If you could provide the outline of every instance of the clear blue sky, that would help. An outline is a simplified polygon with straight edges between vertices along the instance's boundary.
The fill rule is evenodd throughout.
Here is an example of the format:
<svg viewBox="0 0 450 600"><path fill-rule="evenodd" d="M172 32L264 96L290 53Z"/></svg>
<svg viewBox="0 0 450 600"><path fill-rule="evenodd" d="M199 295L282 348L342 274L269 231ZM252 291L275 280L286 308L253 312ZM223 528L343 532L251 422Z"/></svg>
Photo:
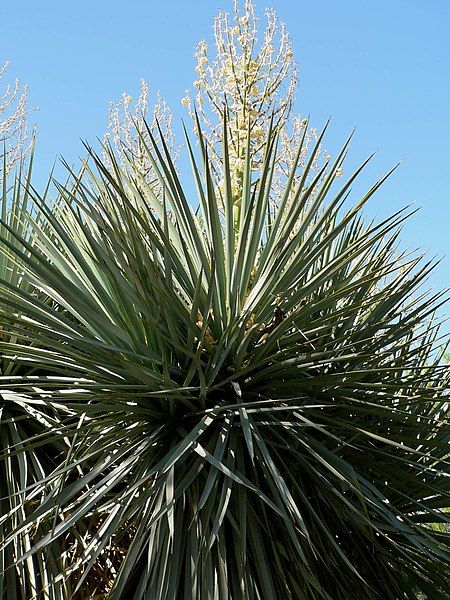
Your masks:
<svg viewBox="0 0 450 600"><path fill-rule="evenodd" d="M422 248L432 255L447 256L439 266L431 282L438 287L450 287L450 0L320 0L267 0L287 25L292 37L296 58L300 64L300 87L297 97L297 111L310 116L319 128L329 115L333 118L326 146L333 154L352 128L357 127L349 167L378 149L378 155L362 179L361 190L397 161L403 159L402 166L371 203L369 214L381 217L413 201L423 208L406 226L403 236L403 247ZM63 155L70 162L83 153L80 138L94 142L106 129L108 101L118 98L123 91L137 94L140 76L150 83L152 91L160 90L173 109L177 121L182 115L181 98L194 79L194 46L201 37L209 38L213 18L219 9L231 9L231 0L157 1L78 0L72 3L23 0L16 4L2 1L0 7L0 61L11 60L10 76L19 75L30 87L30 103L40 108L34 116L39 126L37 165L40 174L46 173L56 155ZM261 18L266 4L257 0L256 4Z"/></svg>

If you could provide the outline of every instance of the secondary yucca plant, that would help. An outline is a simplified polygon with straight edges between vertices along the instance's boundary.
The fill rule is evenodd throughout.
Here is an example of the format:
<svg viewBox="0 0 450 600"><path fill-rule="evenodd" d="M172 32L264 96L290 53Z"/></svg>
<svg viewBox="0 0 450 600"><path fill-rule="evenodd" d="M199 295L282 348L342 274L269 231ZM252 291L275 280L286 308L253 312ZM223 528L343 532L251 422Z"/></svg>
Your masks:
<svg viewBox="0 0 450 600"><path fill-rule="evenodd" d="M169 153L152 141L151 131L142 141L157 179L153 187L132 163L121 169L111 151L106 165L91 151L91 165L69 185L57 185L59 196L52 205L27 186L40 220L26 209L13 221L2 218L1 249L18 275L14 283L2 272L0 298L2 333L1 354L9 369L1 378L2 406L26 408L40 428L3 450L3 458L20 476L0 521L9 558L4 598L219 599L363 599L444 598L448 584L449 535L428 525L448 522L448 399L449 371L440 363L438 325L433 315L443 297L426 295L422 286L432 266L397 250L398 229L409 211L402 211L377 224L365 223L359 213L384 178L352 208L347 208L350 187L364 165L338 188L334 183L349 143L327 170L310 173L322 136L299 174L295 160L279 203L270 200L279 133L269 126L261 169L253 171L249 130L242 193L238 204L232 189L225 110L223 118L222 171L225 179L221 198L204 138L199 130L200 162L188 142L199 206L176 173ZM40 477L20 471L24 456L43 465Z"/></svg>
<svg viewBox="0 0 450 600"><path fill-rule="evenodd" d="M4 540L13 529L21 524L33 510L33 504L26 501L26 489L29 484L39 481L58 466L60 460L70 448L68 438L46 436L60 426L59 413L49 409L43 402L23 403L20 397L3 390L1 394L0 419L0 514L7 517L0 526L0 539ZM61 547L58 542L50 544L45 552L37 552L19 564L16 559L33 546L33 535L42 535L47 530L44 523L14 540L0 549L0 598L35 597L39 590L53 582L53 598L67 598L70 592L64 582L54 583L65 564ZM46 222L33 208L30 196L31 160L26 169L24 157L20 163L17 175L13 180L8 174L9 167L6 154L3 160L0 232L2 239L19 250L23 248L23 241L31 242L28 221L33 218L36 225L46 231ZM35 289L22 274L13 253L2 252L0 256L0 278L3 285L20 292L33 293ZM7 378L32 374L34 368L21 365L14 357L2 353L0 360L0 375ZM3 329L3 319L0 326L0 339L2 343L8 342L11 349L17 341L16 331Z"/></svg>

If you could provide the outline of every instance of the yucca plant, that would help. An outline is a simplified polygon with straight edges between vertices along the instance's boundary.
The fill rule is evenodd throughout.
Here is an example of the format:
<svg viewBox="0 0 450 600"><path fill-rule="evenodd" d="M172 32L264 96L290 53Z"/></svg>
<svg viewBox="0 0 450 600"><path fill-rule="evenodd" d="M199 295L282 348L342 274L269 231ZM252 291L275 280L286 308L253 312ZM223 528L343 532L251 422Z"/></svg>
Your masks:
<svg viewBox="0 0 450 600"><path fill-rule="evenodd" d="M107 165L90 149L90 162L70 185L56 184L59 196L53 204L28 187L39 221L26 209L14 223L2 217L1 245L19 277L13 284L2 272L0 299L2 331L1 354L13 370L1 377L1 403L51 415L54 420L2 453L6 465L12 450L17 474L24 456L31 461L39 450L66 444L67 452L55 452L40 477L16 477L23 487L8 491L9 501L19 495L24 514L17 520L18 506L9 503L0 521L16 578L3 588L4 598L217 599L366 599L443 598L448 590L449 534L428 525L448 522L448 367L442 364L436 310L444 296L427 294L422 287L433 265L397 249L398 232L409 211L401 211L376 224L365 222L360 211L384 180L384 176L354 207L349 207L349 190L365 163L339 187L335 180L348 149L348 141L331 166L311 172L323 133L302 170L295 161L277 203L271 197L279 132L269 126L261 167L253 172L249 132L239 201L232 186L225 110L221 148L223 183L220 189L204 138L198 126L200 162L187 139L197 191L196 202L186 190L163 143L160 148L150 132L142 141L157 181L149 183L130 158L124 169L110 150ZM50 569L59 564L60 574L37 578L38 588L20 587L20 570L37 556L46 556ZM59 543L63 562L50 551ZM93 574L104 580L96 589Z"/></svg>

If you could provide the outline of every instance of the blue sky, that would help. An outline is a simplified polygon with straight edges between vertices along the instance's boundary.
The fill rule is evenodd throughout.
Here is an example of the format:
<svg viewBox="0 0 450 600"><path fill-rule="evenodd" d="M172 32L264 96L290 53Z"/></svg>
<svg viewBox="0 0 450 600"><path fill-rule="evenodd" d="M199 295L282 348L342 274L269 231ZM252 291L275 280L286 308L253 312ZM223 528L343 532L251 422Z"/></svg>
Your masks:
<svg viewBox="0 0 450 600"><path fill-rule="evenodd" d="M300 86L297 96L296 111L308 115L319 128L330 115L332 121L326 144L331 154L335 153L351 129L357 127L347 171L374 150L379 151L355 192L361 191L397 161L403 160L402 166L372 201L367 211L369 215L381 217L411 202L424 208L407 223L402 239L404 247L419 248L439 257L446 255L436 271L431 283L438 287L450 286L450 44L450 2L446 0L349 0L342 2L331 0L273 0L267 4L275 9L291 34L296 58L300 64ZM153 92L159 89L174 111L176 120L180 121L183 111L180 100L194 79L194 47L201 37L210 38L212 20L219 9L231 9L231 0L148 2L81 1L71 3L23 0L19 3L1 2L0 61L11 60L10 76L20 76L30 87L30 103L40 108L33 116L39 127L36 168L38 172L37 181L43 180L56 156L62 155L70 162L83 153L80 138L94 142L106 129L108 103L125 91L135 96L142 76L148 81ZM256 0L258 12L262 18L265 4Z"/></svg>

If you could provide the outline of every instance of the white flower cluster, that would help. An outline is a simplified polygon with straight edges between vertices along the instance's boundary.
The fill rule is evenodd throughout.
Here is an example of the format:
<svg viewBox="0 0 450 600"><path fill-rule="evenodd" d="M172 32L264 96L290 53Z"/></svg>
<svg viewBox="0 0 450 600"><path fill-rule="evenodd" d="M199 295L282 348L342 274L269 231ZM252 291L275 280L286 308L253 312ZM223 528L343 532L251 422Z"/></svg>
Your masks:
<svg viewBox="0 0 450 600"><path fill-rule="evenodd" d="M28 135L27 116L31 111L27 106L27 102L28 86L22 88L19 79L15 79L13 84L6 84L0 97L0 139L1 147L0 151L2 167L0 169L0 180L3 172L3 162L6 158L6 171L9 172L15 163L18 161L29 151L31 144L27 146ZM0 69L0 84L1 84L9 63L7 61Z"/></svg>
<svg viewBox="0 0 450 600"><path fill-rule="evenodd" d="M261 166L265 141L272 116L273 125L280 133L280 146L277 157L277 169L274 182L274 194L279 196L285 179L294 159L296 148L307 122L302 117L291 117L297 81L297 67L294 61L291 41L284 24L279 22L274 10L266 10L266 25L262 40L258 41L258 22L253 1L245 0L241 14L239 0L235 0L233 16L221 11L214 22L215 59L209 60L207 42L200 41L195 54L197 79L193 84L197 91L193 100L187 92L181 103L188 108L191 117L197 110L203 130L216 161L216 169L220 174L221 166L220 146L222 134L222 115L226 108L228 116L228 136L232 187L235 204L239 204L243 182L243 167L245 158L248 132L250 132L251 166L256 173ZM307 132L303 155L299 167L303 165L310 141L316 137L316 133L312 130ZM219 190L224 185L219 183Z"/></svg>
<svg viewBox="0 0 450 600"><path fill-rule="evenodd" d="M119 102L110 104L108 127L109 131L105 135L105 144L111 144L122 166L126 166L131 158L147 181L151 183L154 179L152 166L149 157L152 147L148 129L159 145L162 136L174 161L179 153L175 143L172 128L173 115L168 105L158 92L151 114L149 107L149 84L141 78L141 87L139 96L135 102L129 94L124 92ZM104 158L108 160L107 151Z"/></svg>

